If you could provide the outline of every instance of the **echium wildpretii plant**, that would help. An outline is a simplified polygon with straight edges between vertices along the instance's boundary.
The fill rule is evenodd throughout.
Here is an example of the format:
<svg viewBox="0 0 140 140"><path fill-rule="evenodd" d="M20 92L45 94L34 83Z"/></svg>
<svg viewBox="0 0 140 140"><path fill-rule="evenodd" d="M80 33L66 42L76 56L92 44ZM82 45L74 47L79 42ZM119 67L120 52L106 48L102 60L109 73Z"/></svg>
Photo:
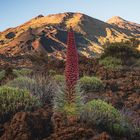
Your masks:
<svg viewBox="0 0 140 140"><path fill-rule="evenodd" d="M58 93L54 99L54 103L56 112L60 112L64 114L68 117L73 116L78 116L82 107L82 97L79 89L77 85L77 82L79 78L78 58L78 54L75 41L74 32L71 27L68 32L68 38L67 47L66 58L65 75L65 85L62 85Z"/></svg>
<svg viewBox="0 0 140 140"><path fill-rule="evenodd" d="M79 74L78 61L78 56L75 40L74 35L74 33L71 27L68 33L67 51L66 56L66 61L65 74L66 84L68 92L67 99L68 97L68 102L71 103L73 101L74 95L73 96L75 88L77 82L79 78Z"/></svg>

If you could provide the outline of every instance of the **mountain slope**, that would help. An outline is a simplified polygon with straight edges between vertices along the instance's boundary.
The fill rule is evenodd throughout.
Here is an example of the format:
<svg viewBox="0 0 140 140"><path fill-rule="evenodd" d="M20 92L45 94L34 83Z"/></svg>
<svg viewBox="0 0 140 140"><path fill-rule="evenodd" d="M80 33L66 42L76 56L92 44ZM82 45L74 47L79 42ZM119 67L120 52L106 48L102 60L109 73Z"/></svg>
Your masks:
<svg viewBox="0 0 140 140"><path fill-rule="evenodd" d="M40 15L23 24L19 26L14 28L10 28L0 33L0 54L5 54L9 56L12 55L19 55L30 54L36 52L46 53L49 55L56 57L61 58L61 59L65 57L65 51L67 39L67 29L71 26L72 26L75 32L75 36L78 49L80 53L88 57L97 56L103 51L103 47L102 46L107 42L112 42L117 41L126 40L132 37L136 37L139 38L140 33L139 28L139 24L137 25L135 29L131 30L128 28L123 28L112 21L111 20L107 23L80 13L64 13L60 14L53 14L55 15L44 16Z"/></svg>
<svg viewBox="0 0 140 140"><path fill-rule="evenodd" d="M106 22L113 25L114 25L123 29L126 29L131 31L136 34L140 34L140 24L135 23L127 21L128 20L125 20L122 18L118 16L115 16L113 17Z"/></svg>

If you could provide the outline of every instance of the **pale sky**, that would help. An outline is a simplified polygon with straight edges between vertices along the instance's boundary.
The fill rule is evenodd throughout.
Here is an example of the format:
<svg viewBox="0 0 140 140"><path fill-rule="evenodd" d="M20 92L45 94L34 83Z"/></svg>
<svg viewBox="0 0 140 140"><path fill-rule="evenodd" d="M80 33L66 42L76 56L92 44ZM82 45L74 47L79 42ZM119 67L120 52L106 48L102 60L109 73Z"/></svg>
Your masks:
<svg viewBox="0 0 140 140"><path fill-rule="evenodd" d="M51 14L67 12L78 12L83 13L95 18L105 21L112 17L113 16L119 16L127 20L132 21L138 23L140 23L140 0L0 0L0 31L2 31L10 27L14 27L19 25L29 20L34 17L38 16L40 14L46 15Z"/></svg>

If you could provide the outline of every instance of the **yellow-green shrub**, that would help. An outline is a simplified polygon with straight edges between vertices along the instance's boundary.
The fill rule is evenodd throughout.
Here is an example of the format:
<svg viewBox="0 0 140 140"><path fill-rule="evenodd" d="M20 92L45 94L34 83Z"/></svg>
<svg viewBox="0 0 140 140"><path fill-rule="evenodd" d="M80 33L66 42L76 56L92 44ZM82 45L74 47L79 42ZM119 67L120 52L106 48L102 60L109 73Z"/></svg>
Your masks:
<svg viewBox="0 0 140 140"><path fill-rule="evenodd" d="M32 71L31 69L23 68L19 70L15 69L13 70L13 74L15 74L17 76L22 76L30 74Z"/></svg>
<svg viewBox="0 0 140 140"><path fill-rule="evenodd" d="M29 92L27 90L23 90L16 88L9 87L5 86L1 87L0 88L0 116L1 118L4 114L11 113L15 113L17 111L24 110L28 110L32 108L33 107L39 106L40 104L37 98L33 96L31 96Z"/></svg>
<svg viewBox="0 0 140 140"><path fill-rule="evenodd" d="M85 76L81 78L80 77L79 83L81 90L86 91L99 91L103 89L103 83L99 78L92 76L93 77Z"/></svg>
<svg viewBox="0 0 140 140"><path fill-rule="evenodd" d="M99 64L103 65L105 68L114 69L118 69L122 68L122 63L121 59L109 56L104 58L103 57L100 61L99 59Z"/></svg>
<svg viewBox="0 0 140 140"><path fill-rule="evenodd" d="M65 78L64 75L54 75L54 80L58 83L64 83L65 82Z"/></svg>
<svg viewBox="0 0 140 140"><path fill-rule="evenodd" d="M3 71L0 71L0 81L3 77L4 79L5 74L5 70L1 70Z"/></svg>
<svg viewBox="0 0 140 140"><path fill-rule="evenodd" d="M120 114L118 110L116 109L111 105L103 101L98 99L99 100L93 100L88 102L84 105L82 118L92 122L93 123L97 125L104 124L108 124L118 122L120 118Z"/></svg>
<svg viewBox="0 0 140 140"><path fill-rule="evenodd" d="M115 108L110 104L107 103L103 101L98 99L99 100L93 100L88 102L84 105L82 114L81 115L81 119L89 124L93 126L99 127L99 128L104 130L107 131L111 132L113 134L120 136L131 136L138 130L135 130L134 126L131 121L129 121L127 120L127 116L123 116L120 111Z"/></svg>
<svg viewBox="0 0 140 140"><path fill-rule="evenodd" d="M28 90L37 84L34 79L29 78L25 76L24 77L22 76L20 77L18 77L11 81L7 83L7 86L13 87L21 89L27 89Z"/></svg>
<svg viewBox="0 0 140 140"><path fill-rule="evenodd" d="M57 87L55 83L55 82L47 77L39 75L35 75L32 77L27 77L25 76L19 77L11 81L7 84L7 86L14 87L16 87L20 89L25 89L29 91L32 95L37 96L42 104L48 103L52 102L52 99L54 95L57 91Z"/></svg>
<svg viewBox="0 0 140 140"><path fill-rule="evenodd" d="M49 71L49 75L52 76L56 74L56 71L51 69Z"/></svg>

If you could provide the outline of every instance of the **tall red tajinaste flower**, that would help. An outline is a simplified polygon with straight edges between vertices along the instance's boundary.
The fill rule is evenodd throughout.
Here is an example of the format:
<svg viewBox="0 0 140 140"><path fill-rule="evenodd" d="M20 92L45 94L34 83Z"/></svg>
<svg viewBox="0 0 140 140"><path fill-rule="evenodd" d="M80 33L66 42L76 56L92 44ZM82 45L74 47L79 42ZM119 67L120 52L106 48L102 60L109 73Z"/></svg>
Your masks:
<svg viewBox="0 0 140 140"><path fill-rule="evenodd" d="M78 79L79 79L79 75L78 60L78 54L75 41L74 32L70 26L70 28L68 32L67 48L66 57L65 75L66 83L67 87L69 91L73 90L76 84Z"/></svg>

